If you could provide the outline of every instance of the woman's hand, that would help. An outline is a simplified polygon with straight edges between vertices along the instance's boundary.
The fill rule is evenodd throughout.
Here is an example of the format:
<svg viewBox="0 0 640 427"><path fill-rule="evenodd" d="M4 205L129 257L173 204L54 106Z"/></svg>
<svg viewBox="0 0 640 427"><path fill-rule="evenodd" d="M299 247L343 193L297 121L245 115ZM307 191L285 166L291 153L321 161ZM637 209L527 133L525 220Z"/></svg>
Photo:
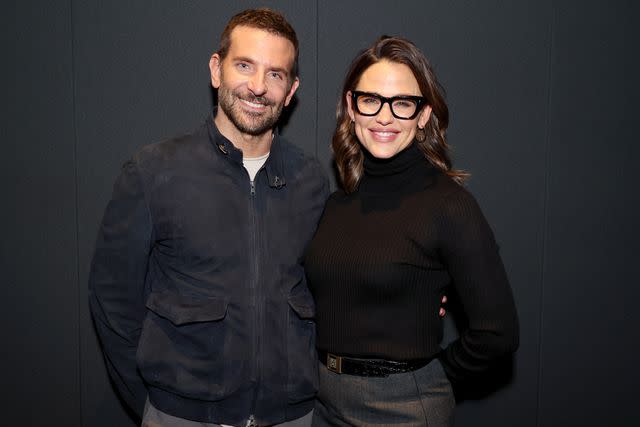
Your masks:
<svg viewBox="0 0 640 427"><path fill-rule="evenodd" d="M441 306L439 310L439 315L440 317L444 317L446 313L446 309L444 307L447 301L447 296L445 295L443 295L441 301Z"/></svg>

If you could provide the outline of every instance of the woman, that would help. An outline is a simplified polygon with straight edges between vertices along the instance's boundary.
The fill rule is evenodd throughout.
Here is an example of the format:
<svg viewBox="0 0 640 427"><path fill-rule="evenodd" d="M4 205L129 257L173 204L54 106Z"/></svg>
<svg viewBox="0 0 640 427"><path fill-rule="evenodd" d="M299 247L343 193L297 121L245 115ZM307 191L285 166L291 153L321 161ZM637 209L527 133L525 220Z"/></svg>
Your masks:
<svg viewBox="0 0 640 427"><path fill-rule="evenodd" d="M452 168L445 136L449 116L442 89L424 55L407 39L383 36L354 60L347 74L337 110L337 124L332 144L342 189L329 198L317 232L307 252L305 265L317 312L317 342L320 358L320 381L313 425L407 425L451 426L454 401L451 384L486 371L492 362L518 347L518 322L513 298L493 234L473 197L461 186L467 174ZM454 286L469 322L467 330L460 331L460 338L441 350L442 325L438 315L439 302L448 285Z"/></svg>

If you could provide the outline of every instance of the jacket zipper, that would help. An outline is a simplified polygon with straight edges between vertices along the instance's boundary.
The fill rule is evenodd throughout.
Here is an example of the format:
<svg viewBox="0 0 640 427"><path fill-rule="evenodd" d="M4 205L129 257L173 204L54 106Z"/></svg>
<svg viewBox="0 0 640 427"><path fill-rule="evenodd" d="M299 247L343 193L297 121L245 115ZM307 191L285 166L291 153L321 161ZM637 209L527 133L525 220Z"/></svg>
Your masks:
<svg viewBox="0 0 640 427"><path fill-rule="evenodd" d="M255 309L254 321L253 346L253 350L252 354L254 358L252 378L258 384L259 336L260 314L260 302L258 297L259 287L259 257L260 255L259 246L258 225L256 201L256 190L255 179L259 173L259 170L254 179L250 181L250 199L251 221L252 268L253 271L251 283L251 293L252 303Z"/></svg>
<svg viewBox="0 0 640 427"><path fill-rule="evenodd" d="M250 203L251 217L252 239L252 255L253 260L252 267L253 271L251 285L251 296L253 305L255 309L253 331L253 349L252 356L254 360L251 377L255 384L252 408L251 413L247 422L247 427L253 427L257 425L255 421L255 413L257 401L260 372L259 364L260 358L260 328L262 316L262 309L259 284L260 278L260 252L258 222L257 213L256 188L255 181L263 168L260 168L254 177L254 180L250 180Z"/></svg>

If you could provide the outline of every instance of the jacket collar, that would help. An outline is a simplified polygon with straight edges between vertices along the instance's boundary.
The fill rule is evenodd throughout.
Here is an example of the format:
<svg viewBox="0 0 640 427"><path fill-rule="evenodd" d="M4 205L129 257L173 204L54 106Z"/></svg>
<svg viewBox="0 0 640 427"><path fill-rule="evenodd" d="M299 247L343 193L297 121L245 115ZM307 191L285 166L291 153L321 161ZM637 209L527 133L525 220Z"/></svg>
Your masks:
<svg viewBox="0 0 640 427"><path fill-rule="evenodd" d="M278 189L282 188L286 184L285 175L285 163L283 146L283 142L276 128L273 129L273 138L269 155L264 166L270 187ZM215 114L217 113L217 107L214 107L212 114L207 119L207 126L209 138L215 149L218 154L225 157L243 167L243 155L242 151L233 145L233 143L220 133L214 121Z"/></svg>

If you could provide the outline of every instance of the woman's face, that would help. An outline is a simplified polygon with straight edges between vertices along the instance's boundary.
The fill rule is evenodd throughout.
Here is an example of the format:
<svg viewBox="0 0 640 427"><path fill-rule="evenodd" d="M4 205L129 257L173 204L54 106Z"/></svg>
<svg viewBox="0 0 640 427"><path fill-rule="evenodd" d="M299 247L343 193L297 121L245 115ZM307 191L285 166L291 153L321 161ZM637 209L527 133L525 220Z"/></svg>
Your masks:
<svg viewBox="0 0 640 427"><path fill-rule="evenodd" d="M355 109L352 101L351 90L346 95L350 118L355 122L355 133L361 144L376 158L390 158L404 149L413 141L418 126L423 128L428 121L432 108L428 105L423 107L421 112L413 120L399 119L393 116L389 103L383 104L381 109L375 116L365 116L358 113ZM372 65L363 72L355 91L374 93L386 97L403 96L422 96L418 84L409 67L403 64L383 60Z"/></svg>

